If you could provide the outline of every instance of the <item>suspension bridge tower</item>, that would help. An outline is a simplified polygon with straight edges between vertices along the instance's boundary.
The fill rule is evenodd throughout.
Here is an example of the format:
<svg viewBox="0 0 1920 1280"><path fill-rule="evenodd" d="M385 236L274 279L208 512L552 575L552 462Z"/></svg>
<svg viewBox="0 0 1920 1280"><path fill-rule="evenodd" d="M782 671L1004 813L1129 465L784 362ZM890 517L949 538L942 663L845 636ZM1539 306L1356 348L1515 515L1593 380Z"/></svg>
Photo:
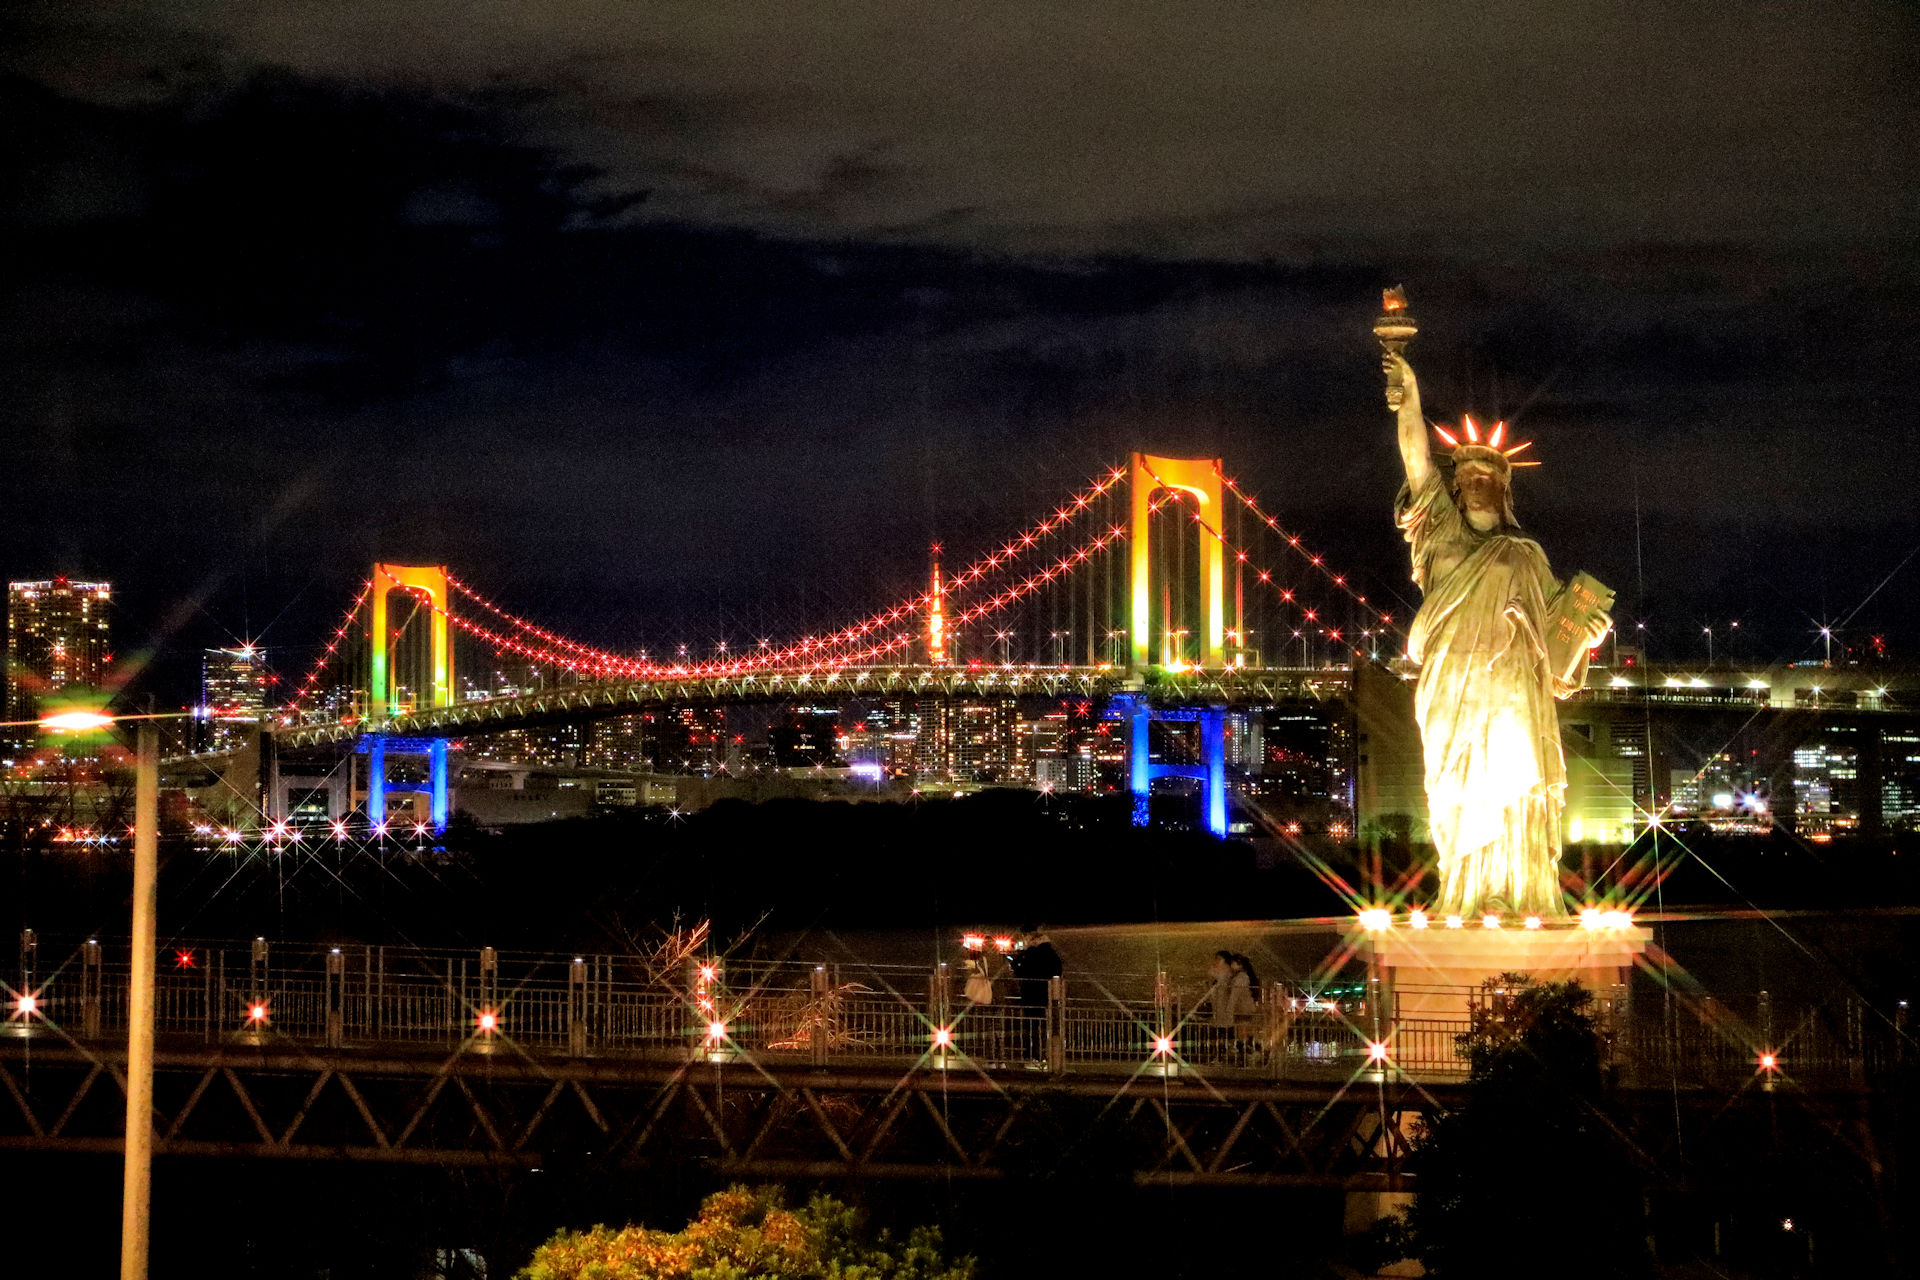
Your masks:
<svg viewBox="0 0 1920 1280"><path fill-rule="evenodd" d="M432 827L444 831L450 816L448 741L445 737L415 738L393 737L384 728L394 716L413 709L446 708L454 705L454 666L451 639L451 593L446 566L373 565L367 703L367 730L356 749L368 755L367 813L370 823L386 822L388 791L398 789L388 778L388 754L425 756L429 764L427 785ZM402 643L424 619L425 633L425 664L401 662ZM402 625L395 627L389 597L396 591L411 597L416 606ZM402 687L419 691L414 699L403 700L397 695ZM413 678L405 684L395 677L403 673Z"/></svg>
<svg viewBox="0 0 1920 1280"><path fill-rule="evenodd" d="M1116 700L1124 705L1130 725L1130 785L1135 825L1146 825L1153 779L1160 777L1183 777L1200 781L1202 814L1208 830L1220 838L1227 834L1224 706L1194 707L1156 703L1149 688L1158 672L1177 674L1192 667L1223 669L1226 665L1226 643L1224 480L1220 459L1176 459L1136 452L1131 459L1130 663L1129 673L1139 690ZM1167 572L1154 573L1156 564L1172 564L1189 554L1177 541L1163 550L1154 536L1155 497L1169 491L1192 508L1191 524L1198 538L1198 610L1181 611L1167 584ZM1200 761L1186 764L1152 761L1150 725L1155 721L1195 723L1198 731ZM1189 634L1199 638L1191 661L1184 641ZM1160 639L1161 662L1152 663L1153 642Z"/></svg>

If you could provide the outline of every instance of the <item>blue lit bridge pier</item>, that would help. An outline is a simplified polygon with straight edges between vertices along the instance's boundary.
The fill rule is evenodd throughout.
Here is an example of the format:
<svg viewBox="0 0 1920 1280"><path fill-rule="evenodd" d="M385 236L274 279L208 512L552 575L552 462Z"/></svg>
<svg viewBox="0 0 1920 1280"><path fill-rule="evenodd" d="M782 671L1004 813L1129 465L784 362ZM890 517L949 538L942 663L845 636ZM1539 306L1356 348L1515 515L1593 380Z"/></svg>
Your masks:
<svg viewBox="0 0 1920 1280"><path fill-rule="evenodd" d="M369 822L377 826L388 821L390 795L397 793L428 796L429 824L435 832L444 832L450 819L449 742L444 737L420 738L364 733L356 740L355 754L367 756L367 790L366 811ZM397 778L391 771L397 762L423 762L425 767L400 767Z"/></svg>
<svg viewBox="0 0 1920 1280"><path fill-rule="evenodd" d="M1129 723L1129 783L1133 801L1132 815L1134 826L1148 825L1152 783L1159 778L1184 778L1199 781L1201 790L1201 814L1207 831L1223 839L1228 833L1226 759L1226 707L1156 706L1146 694L1127 694L1116 697L1113 705L1122 709ZM1154 758L1151 726L1155 723L1193 725L1197 733L1197 763L1178 763Z"/></svg>

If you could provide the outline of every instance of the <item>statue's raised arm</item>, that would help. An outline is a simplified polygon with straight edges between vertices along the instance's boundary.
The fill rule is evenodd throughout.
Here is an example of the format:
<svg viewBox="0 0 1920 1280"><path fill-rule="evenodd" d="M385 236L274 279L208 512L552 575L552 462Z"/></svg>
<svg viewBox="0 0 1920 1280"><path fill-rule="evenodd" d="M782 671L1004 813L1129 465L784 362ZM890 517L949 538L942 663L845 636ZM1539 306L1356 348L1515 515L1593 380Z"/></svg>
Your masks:
<svg viewBox="0 0 1920 1280"><path fill-rule="evenodd" d="M1383 309L1372 328L1381 348L1387 405L1397 413L1399 444L1411 493L1419 493L1433 470L1417 380L1401 352L1419 330L1408 310L1404 288L1397 286L1383 291Z"/></svg>
<svg viewBox="0 0 1920 1280"><path fill-rule="evenodd" d="M1388 375L1390 386L1397 385L1401 393L1397 408L1398 440L1410 491L1418 493L1432 471L1433 465L1417 380L1408 362L1396 352L1383 356L1383 365Z"/></svg>

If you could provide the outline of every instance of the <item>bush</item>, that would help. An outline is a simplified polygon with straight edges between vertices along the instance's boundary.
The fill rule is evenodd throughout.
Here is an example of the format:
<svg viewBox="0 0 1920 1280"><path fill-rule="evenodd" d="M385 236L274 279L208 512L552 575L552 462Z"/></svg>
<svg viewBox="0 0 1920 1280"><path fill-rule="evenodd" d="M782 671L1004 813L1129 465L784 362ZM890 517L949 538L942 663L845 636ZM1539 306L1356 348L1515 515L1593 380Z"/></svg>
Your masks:
<svg viewBox="0 0 1920 1280"><path fill-rule="evenodd" d="M884 1231L870 1233L854 1210L834 1198L818 1194L800 1209L787 1209L778 1188L752 1189L736 1185L706 1198L694 1220L678 1233L640 1226L561 1232L539 1248L519 1276L521 1280L733 1280L747 1276L780 1280L972 1280L973 1260L945 1258L937 1228L917 1227L901 1242Z"/></svg>

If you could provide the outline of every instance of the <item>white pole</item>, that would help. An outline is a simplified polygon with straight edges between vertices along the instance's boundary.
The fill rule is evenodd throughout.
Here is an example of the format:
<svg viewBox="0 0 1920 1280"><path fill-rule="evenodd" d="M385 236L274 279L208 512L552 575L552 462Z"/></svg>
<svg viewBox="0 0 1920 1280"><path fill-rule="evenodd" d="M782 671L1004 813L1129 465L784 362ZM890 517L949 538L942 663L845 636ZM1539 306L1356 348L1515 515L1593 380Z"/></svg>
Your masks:
<svg viewBox="0 0 1920 1280"><path fill-rule="evenodd" d="M157 731L152 722L142 720L137 729L134 853L134 878L129 1005L129 1033L120 1280L146 1280L148 1269L153 1115L152 1111L157 884L158 756Z"/></svg>

